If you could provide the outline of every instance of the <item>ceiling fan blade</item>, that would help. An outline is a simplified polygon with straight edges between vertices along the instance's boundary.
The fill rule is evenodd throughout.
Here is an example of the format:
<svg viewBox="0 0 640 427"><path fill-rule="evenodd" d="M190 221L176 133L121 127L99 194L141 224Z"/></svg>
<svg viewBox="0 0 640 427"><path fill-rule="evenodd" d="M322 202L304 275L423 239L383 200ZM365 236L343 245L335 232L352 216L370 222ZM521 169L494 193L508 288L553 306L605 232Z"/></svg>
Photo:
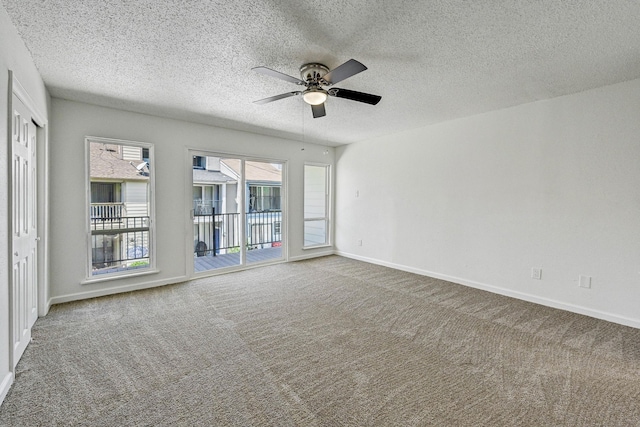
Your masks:
<svg viewBox="0 0 640 427"><path fill-rule="evenodd" d="M305 85L305 82L299 79L277 71L268 68L263 66L252 68L252 70L261 74L287 81L293 83L301 85Z"/></svg>
<svg viewBox="0 0 640 427"><path fill-rule="evenodd" d="M324 103L323 104L315 105L311 105L313 116L315 118L317 118L325 116L326 114Z"/></svg>
<svg viewBox="0 0 640 427"><path fill-rule="evenodd" d="M351 59L324 75L322 78L324 80L329 84L335 84L367 69L363 64L353 59Z"/></svg>
<svg viewBox="0 0 640 427"><path fill-rule="evenodd" d="M290 92L270 97L262 99L255 101L253 101L253 103L258 104L264 104L278 100L286 98L293 96L298 95L302 92Z"/></svg>
<svg viewBox="0 0 640 427"><path fill-rule="evenodd" d="M365 103L375 105L381 100L381 96L365 93L350 90L335 88L333 88L327 92L329 95L337 97Z"/></svg>

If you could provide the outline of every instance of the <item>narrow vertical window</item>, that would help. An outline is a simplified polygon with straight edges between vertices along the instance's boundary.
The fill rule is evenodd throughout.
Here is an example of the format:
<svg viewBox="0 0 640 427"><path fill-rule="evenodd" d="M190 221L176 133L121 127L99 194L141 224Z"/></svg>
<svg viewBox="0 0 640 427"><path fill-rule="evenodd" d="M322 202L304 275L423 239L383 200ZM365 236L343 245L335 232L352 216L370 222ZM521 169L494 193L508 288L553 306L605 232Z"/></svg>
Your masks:
<svg viewBox="0 0 640 427"><path fill-rule="evenodd" d="M329 165L323 165L305 164L304 169L304 248L327 245L329 245Z"/></svg>
<svg viewBox="0 0 640 427"><path fill-rule="evenodd" d="M154 262L153 244L154 239L153 216L153 155L152 144L95 138L86 138L86 147L88 160L87 175L87 196L89 256L88 278L99 278L111 275L124 275L150 269Z"/></svg>

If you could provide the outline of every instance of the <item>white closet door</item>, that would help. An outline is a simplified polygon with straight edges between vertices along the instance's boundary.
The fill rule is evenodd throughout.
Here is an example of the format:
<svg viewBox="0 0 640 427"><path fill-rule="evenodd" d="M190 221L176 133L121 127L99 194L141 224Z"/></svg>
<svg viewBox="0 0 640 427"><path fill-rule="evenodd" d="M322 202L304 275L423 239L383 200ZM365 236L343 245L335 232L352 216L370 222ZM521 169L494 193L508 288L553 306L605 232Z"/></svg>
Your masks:
<svg viewBox="0 0 640 427"><path fill-rule="evenodd" d="M36 200L37 200L36 128L29 110L14 94L12 102L13 109L12 116L12 219L12 331L13 359L15 367L31 339L31 329L37 318L37 211Z"/></svg>

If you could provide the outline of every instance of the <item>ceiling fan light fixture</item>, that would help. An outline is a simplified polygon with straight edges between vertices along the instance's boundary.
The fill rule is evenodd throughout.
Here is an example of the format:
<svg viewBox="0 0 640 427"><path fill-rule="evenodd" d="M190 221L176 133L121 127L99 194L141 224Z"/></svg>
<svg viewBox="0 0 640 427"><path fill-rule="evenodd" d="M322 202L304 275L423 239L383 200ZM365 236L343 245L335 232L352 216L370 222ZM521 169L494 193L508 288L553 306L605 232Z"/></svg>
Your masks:
<svg viewBox="0 0 640 427"><path fill-rule="evenodd" d="M303 99L307 104L312 105L318 105L322 104L326 101L327 97L326 91L319 89L309 89L303 92Z"/></svg>
<svg viewBox="0 0 640 427"><path fill-rule="evenodd" d="M368 69L363 64L353 58L331 70L321 63L311 63L303 64L300 68L300 79L263 66L255 67L251 69L258 73L283 80L304 87L304 89L285 93L254 101L255 104L265 104L282 99L301 95L305 103L311 106L312 114L314 119L326 116L325 104L329 96L375 105L381 100L380 96L344 89L336 88L324 89L323 86L331 86Z"/></svg>

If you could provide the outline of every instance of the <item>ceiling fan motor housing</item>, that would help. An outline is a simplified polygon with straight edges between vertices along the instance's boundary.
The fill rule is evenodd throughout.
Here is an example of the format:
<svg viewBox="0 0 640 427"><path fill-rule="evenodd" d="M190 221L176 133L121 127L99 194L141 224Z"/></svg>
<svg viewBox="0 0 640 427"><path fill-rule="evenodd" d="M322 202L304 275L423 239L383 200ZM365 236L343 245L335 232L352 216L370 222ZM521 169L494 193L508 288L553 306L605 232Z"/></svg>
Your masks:
<svg viewBox="0 0 640 427"><path fill-rule="evenodd" d="M308 84L319 84L322 77L329 72L329 68L322 64L316 63L309 63L301 66L300 71L301 79Z"/></svg>

